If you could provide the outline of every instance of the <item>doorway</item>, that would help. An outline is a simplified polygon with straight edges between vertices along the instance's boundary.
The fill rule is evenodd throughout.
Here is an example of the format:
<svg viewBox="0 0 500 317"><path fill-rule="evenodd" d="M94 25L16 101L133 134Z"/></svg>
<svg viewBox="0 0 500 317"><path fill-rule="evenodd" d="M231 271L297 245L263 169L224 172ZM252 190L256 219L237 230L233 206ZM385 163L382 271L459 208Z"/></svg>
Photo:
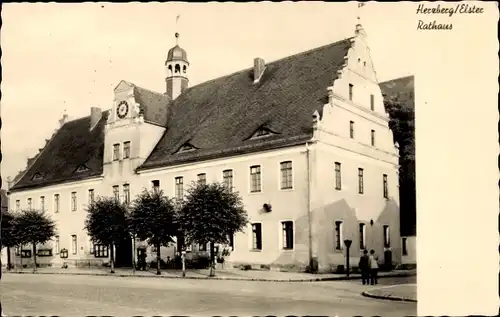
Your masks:
<svg viewBox="0 0 500 317"><path fill-rule="evenodd" d="M133 254L132 249L132 240L131 238L127 238L123 240L123 241L116 245L115 266L116 267L132 267L132 258Z"/></svg>

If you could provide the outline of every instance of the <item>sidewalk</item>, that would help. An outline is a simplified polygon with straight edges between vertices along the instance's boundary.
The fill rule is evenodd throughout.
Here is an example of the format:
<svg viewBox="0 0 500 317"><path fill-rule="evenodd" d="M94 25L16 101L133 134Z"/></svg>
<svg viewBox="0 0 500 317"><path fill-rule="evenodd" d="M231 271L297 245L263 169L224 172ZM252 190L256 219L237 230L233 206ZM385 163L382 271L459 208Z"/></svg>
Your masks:
<svg viewBox="0 0 500 317"><path fill-rule="evenodd" d="M344 274L315 274L273 271L244 270L232 269L220 269L216 270L214 278L209 276L210 270L187 270L184 278L191 279L237 280L256 281L293 282L334 281L333 280L361 279L359 274L352 274L348 277ZM123 269L119 268L115 269L115 273L111 274L109 269L82 269L70 268L66 269L54 268L38 268L36 274L52 274L108 276L129 277L160 278L182 278L182 271L178 270L162 270L160 276L156 275L156 270L145 271L137 271L134 273L132 269ZM416 271L394 271L390 272L383 272L379 273L379 278L388 277L403 277L416 275ZM10 271L3 270L3 274L33 274L33 269L26 268L22 270L18 269Z"/></svg>
<svg viewBox="0 0 500 317"><path fill-rule="evenodd" d="M400 301L417 302L417 288L416 284L404 284L400 285L396 285L383 287L378 287L368 291L363 292L362 295L368 297L379 299L394 300Z"/></svg>

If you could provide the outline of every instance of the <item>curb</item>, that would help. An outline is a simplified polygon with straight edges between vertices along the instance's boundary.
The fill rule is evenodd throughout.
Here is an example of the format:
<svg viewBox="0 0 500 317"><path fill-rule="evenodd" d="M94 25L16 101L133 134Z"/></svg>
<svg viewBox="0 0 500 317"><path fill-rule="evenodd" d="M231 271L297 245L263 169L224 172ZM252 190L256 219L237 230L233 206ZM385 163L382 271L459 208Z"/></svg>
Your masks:
<svg viewBox="0 0 500 317"><path fill-rule="evenodd" d="M416 299L403 297L395 296L387 296L377 295L364 291L366 292L362 292L362 295L366 297L377 299L388 300L395 301L412 302L416 303L417 301Z"/></svg>
<svg viewBox="0 0 500 317"><path fill-rule="evenodd" d="M106 276L125 277L148 278L180 279L226 280L237 281L249 281L272 282L312 282L333 281L356 280L362 278L357 276L348 276L323 277L303 279L275 279L253 278L220 277L216 276L212 277L204 276L197 277L191 276L181 277L183 276L163 275L137 275L114 273L115 274L107 273L97 273L75 272L70 273L50 272L22 272L3 272L3 274L35 274L58 275L70 275L93 276ZM401 277L415 276L416 274L410 272L406 273L397 273L380 276L378 278Z"/></svg>

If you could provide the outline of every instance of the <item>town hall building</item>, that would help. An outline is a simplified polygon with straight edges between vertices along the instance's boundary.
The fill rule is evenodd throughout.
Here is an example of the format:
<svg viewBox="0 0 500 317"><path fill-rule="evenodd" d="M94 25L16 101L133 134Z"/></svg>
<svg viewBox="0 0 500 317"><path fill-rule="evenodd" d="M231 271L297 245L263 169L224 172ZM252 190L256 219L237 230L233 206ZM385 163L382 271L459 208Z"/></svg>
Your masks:
<svg viewBox="0 0 500 317"><path fill-rule="evenodd" d="M107 246L93 244L84 229L87 202L98 196L110 196L128 202L145 189L160 188L167 196L181 199L192 182L222 182L241 195L250 221L248 228L232 237L226 263L303 269L315 258L321 271L330 271L345 263L345 239L353 240L350 252L354 264L363 249L375 249L381 263L388 261L397 264L404 262L400 225L398 177L398 149L389 126L389 117L384 107L383 98L366 42L366 32L358 24L353 37L267 63L258 56L249 68L193 86L189 86L189 74L196 71L196 65L189 64L188 53L178 45L169 50L165 64L165 92L154 92L124 80L116 84L110 109L90 108L88 116L70 121L64 116L58 129L36 156L29 161L26 169L11 182L9 190L10 210L44 209L57 222L57 235L52 242L39 247L39 263L76 265L92 261L107 261L109 254ZM139 240L116 251L117 265L129 265L132 260L133 249L145 246ZM30 245L16 250L16 262L31 262ZM162 250L162 257L172 257L178 250L174 247ZM204 250L207 246L190 246L189 250ZM153 259L155 251L148 248L149 259ZM63 248L68 257L61 258Z"/></svg>

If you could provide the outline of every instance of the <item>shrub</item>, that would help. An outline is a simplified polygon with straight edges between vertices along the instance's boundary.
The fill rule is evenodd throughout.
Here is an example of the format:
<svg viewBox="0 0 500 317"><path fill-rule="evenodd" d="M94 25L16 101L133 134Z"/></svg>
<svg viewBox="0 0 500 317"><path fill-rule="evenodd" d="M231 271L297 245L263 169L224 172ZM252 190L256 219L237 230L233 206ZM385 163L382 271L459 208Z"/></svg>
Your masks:
<svg viewBox="0 0 500 317"><path fill-rule="evenodd" d="M252 270L252 266L249 264L245 264L241 266L241 270L247 271L248 270Z"/></svg>

